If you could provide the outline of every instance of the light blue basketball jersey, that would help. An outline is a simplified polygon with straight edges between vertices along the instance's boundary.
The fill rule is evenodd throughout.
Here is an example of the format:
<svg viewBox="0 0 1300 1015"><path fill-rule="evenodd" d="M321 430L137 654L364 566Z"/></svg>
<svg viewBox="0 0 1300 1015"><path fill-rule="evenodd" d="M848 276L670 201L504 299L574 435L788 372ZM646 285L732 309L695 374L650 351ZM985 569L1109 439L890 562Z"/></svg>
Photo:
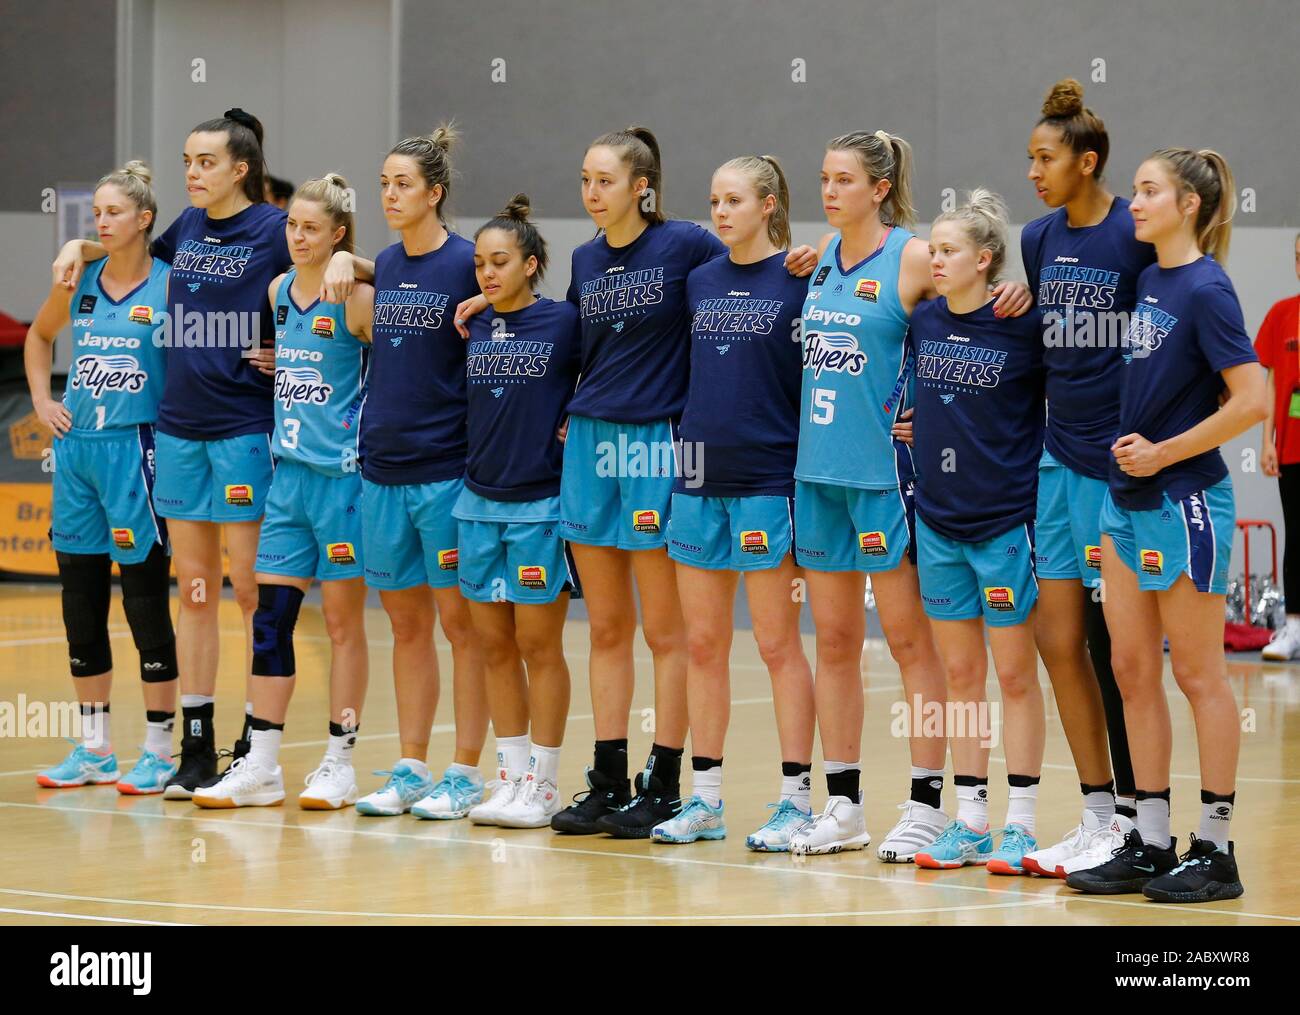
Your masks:
<svg viewBox="0 0 1300 1015"><path fill-rule="evenodd" d="M360 410L366 346L346 328L346 305L315 302L300 310L289 290L297 271L291 270L284 278L276 294L275 430L272 447L276 457L292 459L334 476L357 470L357 418Z"/></svg>
<svg viewBox="0 0 1300 1015"><path fill-rule="evenodd" d="M803 359L802 402L796 475L797 480L866 489L895 489L913 478L910 451L892 440L890 430L896 417L909 401L910 370L907 337L909 321L897 293L902 250L913 233L893 226L880 249L845 272L840 263L840 236L836 236L829 244L812 277L803 310Z"/></svg>
<svg viewBox="0 0 1300 1015"><path fill-rule="evenodd" d="M107 257L87 265L69 306L72 323L73 362L62 400L71 414L73 429L100 430L155 423L165 378L165 349L153 339L166 314L168 263L154 258L148 278L117 302L111 299L100 284Z"/></svg>

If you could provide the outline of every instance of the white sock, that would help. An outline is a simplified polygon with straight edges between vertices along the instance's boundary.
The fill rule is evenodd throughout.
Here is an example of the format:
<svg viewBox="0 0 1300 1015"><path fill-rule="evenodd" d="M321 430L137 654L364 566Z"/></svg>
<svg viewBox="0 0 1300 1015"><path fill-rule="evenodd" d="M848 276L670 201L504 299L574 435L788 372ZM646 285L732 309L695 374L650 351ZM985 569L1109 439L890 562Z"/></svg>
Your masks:
<svg viewBox="0 0 1300 1015"><path fill-rule="evenodd" d="M112 753L110 723L110 714L106 703L81 705L82 744L87 750L100 755L107 755Z"/></svg>
<svg viewBox="0 0 1300 1015"><path fill-rule="evenodd" d="M1170 802L1162 796L1151 796L1136 801L1138 831L1144 844L1163 850L1169 848L1171 843L1170 820Z"/></svg>
<svg viewBox="0 0 1300 1015"><path fill-rule="evenodd" d="M517 736L496 738L498 778L502 779L511 778L517 779L523 776L527 769L529 754L529 740L527 734Z"/></svg>
<svg viewBox="0 0 1300 1015"><path fill-rule="evenodd" d="M984 832L988 830L988 803L987 778L974 785L963 785L959 783L955 786L958 802L958 820L963 822L976 832Z"/></svg>
<svg viewBox="0 0 1300 1015"><path fill-rule="evenodd" d="M718 764L706 770L693 770L692 775L693 793L715 809L721 805L722 766Z"/></svg>
<svg viewBox="0 0 1300 1015"><path fill-rule="evenodd" d="M430 773L427 764L422 760L410 758L400 758L398 764L404 765L410 769L418 776L424 780L430 779Z"/></svg>
<svg viewBox="0 0 1300 1015"><path fill-rule="evenodd" d="M779 801L789 800L800 809L807 813L811 813L811 770L810 765L808 769L792 776L782 775L781 790Z"/></svg>
<svg viewBox="0 0 1300 1015"><path fill-rule="evenodd" d="M1015 824L1021 826L1029 835L1034 835L1036 830L1036 805L1038 784L1036 781L1034 785L1026 787L1010 786L1006 825Z"/></svg>
<svg viewBox="0 0 1300 1015"><path fill-rule="evenodd" d="M352 757L357 735L355 731L350 731L338 736L329 733L326 758L350 765L352 764Z"/></svg>
<svg viewBox="0 0 1300 1015"><path fill-rule="evenodd" d="M206 704L213 704L215 700L213 696L209 695L191 694L181 694L181 705L183 709L187 709L196 708Z"/></svg>
<svg viewBox="0 0 1300 1015"><path fill-rule="evenodd" d="M1093 813L1094 817L1099 821L1102 828L1109 826L1115 814L1116 799L1113 793L1105 790L1084 793L1084 809Z"/></svg>
<svg viewBox="0 0 1300 1015"><path fill-rule="evenodd" d="M278 755L283 734L282 730L255 730L250 730L250 749L249 756L257 765L269 771L273 771L278 765Z"/></svg>
<svg viewBox="0 0 1300 1015"><path fill-rule="evenodd" d="M539 781L549 782L553 786L558 786L558 769L561 747L548 747L533 743L531 746L527 768L530 776Z"/></svg>
<svg viewBox="0 0 1300 1015"><path fill-rule="evenodd" d="M146 722L146 733L145 742L143 746L145 750L165 758L171 754L174 717L162 722Z"/></svg>
<svg viewBox="0 0 1300 1015"><path fill-rule="evenodd" d="M479 768L475 766L471 766L453 762L452 764L448 766L448 770L462 775L477 785L481 786L484 782Z"/></svg>

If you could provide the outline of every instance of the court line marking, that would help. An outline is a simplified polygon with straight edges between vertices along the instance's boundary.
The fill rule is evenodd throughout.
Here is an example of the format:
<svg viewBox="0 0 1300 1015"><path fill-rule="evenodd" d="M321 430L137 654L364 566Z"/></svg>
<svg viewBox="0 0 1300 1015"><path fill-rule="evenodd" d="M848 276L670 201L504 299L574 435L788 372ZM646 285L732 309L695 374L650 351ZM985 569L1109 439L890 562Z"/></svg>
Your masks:
<svg viewBox="0 0 1300 1015"><path fill-rule="evenodd" d="M134 906L227 912L286 915L433 920L536 922L695 922L794 919L816 919L832 917L907 915L974 911L1009 908L1040 907L1055 904L1053 900L1029 900L979 905L921 908L898 910L876 910L793 913L648 915L640 916L499 914L409 913L377 911L343 911L182 903L72 895L15 889L0 888L0 893L40 898ZM39 913L35 911L0 908L0 912L33 913L37 915L66 916L73 919L96 919L73 914ZM165 926L193 926L155 921L103 917L106 921L132 923L154 923Z"/></svg>
<svg viewBox="0 0 1300 1015"><path fill-rule="evenodd" d="M333 826L277 822L248 821L232 817L210 817L200 814L169 814L156 811L129 811L74 807L51 808L42 804L0 801L0 807L27 809L50 813L83 813L182 821L198 824L232 825L281 832L288 828L308 833L321 832L391 839L410 839L441 846L469 845L495 849L501 843L504 847L536 852L728 869L773 874L789 873L844 880L878 882L896 886L902 884L981 893L1005 895L1008 889L944 882L937 878L919 878L906 882L898 878L810 868L807 861L796 862L787 857L783 866L755 862L750 864L655 854L605 851L575 847L559 847L527 842L505 843L499 835L492 838L460 838ZM1074 902L1174 911L1187 915L1206 914L1300 923L1300 917L1149 902L1133 902L1084 894L1058 895L1038 895L1027 898L1050 898L1062 904ZM1050 882L1056 879L1031 879L1030 883Z"/></svg>
<svg viewBox="0 0 1300 1015"><path fill-rule="evenodd" d="M61 918L73 920L124 924L181 927L194 926L194 924L117 917L99 916L20 909L14 908L0 907L0 913ZM39 893L10 892L10 894L23 894L39 895Z"/></svg>

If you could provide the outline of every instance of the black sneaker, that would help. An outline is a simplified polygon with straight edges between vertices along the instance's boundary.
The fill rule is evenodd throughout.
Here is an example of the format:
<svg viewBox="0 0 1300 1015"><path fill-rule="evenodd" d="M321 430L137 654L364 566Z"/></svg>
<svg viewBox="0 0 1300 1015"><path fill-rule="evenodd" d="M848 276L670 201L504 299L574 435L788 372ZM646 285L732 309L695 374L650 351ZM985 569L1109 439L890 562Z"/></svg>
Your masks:
<svg viewBox="0 0 1300 1015"><path fill-rule="evenodd" d="M680 793L675 791L670 797L666 788L658 778L652 775L647 779L643 771L637 775L635 782L637 793L635 799L617 811L598 818L595 823L596 830L621 839L634 839L649 838L655 825L676 815L681 807Z"/></svg>
<svg viewBox="0 0 1300 1015"><path fill-rule="evenodd" d="M1176 838L1172 839L1168 849L1158 849L1144 844L1137 830L1132 828L1128 833L1122 846L1112 851L1112 859L1097 867L1071 873L1066 878L1066 885L1079 891L1091 894L1120 894L1141 892L1149 881L1167 873L1179 864L1175 850Z"/></svg>
<svg viewBox="0 0 1300 1015"><path fill-rule="evenodd" d="M167 783L164 789L164 799L191 799L196 789L210 785L216 774L217 756L210 736L183 736L181 743L181 760L177 773Z"/></svg>
<svg viewBox="0 0 1300 1015"><path fill-rule="evenodd" d="M1172 903L1190 903L1220 901L1238 898L1245 892L1240 881L1234 853L1234 844L1229 841L1227 853L1220 851L1212 841L1200 839L1192 834L1190 848L1181 858L1180 864L1167 873L1150 881L1142 890L1145 897L1157 902Z"/></svg>
<svg viewBox="0 0 1300 1015"><path fill-rule="evenodd" d="M616 812L632 799L628 780L616 780L594 769L588 769L586 775L589 788L588 792L574 796L574 804L551 817L551 828L558 832L580 835L597 834L598 830L596 823L599 818Z"/></svg>

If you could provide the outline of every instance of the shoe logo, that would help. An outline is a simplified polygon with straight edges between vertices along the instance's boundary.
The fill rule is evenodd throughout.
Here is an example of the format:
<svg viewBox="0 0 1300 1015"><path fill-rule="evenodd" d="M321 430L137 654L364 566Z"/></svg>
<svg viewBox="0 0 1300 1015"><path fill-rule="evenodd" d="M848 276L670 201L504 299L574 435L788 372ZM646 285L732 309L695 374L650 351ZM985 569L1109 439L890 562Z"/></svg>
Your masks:
<svg viewBox="0 0 1300 1015"><path fill-rule="evenodd" d="M1153 865L1139 865L1135 864L1134 867L1137 870L1146 872L1153 873L1155 869Z"/></svg>

